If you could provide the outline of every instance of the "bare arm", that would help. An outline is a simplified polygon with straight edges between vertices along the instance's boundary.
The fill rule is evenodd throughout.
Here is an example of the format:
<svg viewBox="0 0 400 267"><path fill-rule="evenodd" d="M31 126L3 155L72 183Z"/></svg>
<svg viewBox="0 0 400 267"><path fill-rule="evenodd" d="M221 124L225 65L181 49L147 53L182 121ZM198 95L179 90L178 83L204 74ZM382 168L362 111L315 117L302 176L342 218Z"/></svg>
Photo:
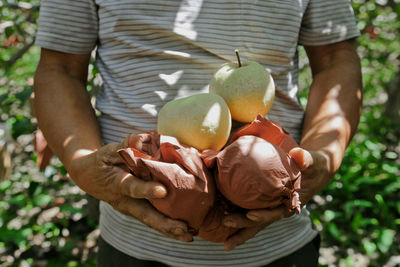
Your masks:
<svg viewBox="0 0 400 267"><path fill-rule="evenodd" d="M100 148L102 145L99 129L95 115L91 105L89 96L86 90L87 72L90 55L79 55L67 54L45 49L42 49L41 58L35 76L35 111L38 118L39 126L43 131L50 146L54 152L64 164L69 171L72 161L81 152L92 152Z"/></svg>
<svg viewBox="0 0 400 267"><path fill-rule="evenodd" d="M322 150L330 160L329 166L332 173L336 172L340 165L344 151L355 132L361 115L362 101L362 86L360 61L355 49L354 41L347 41L336 44L319 47L305 47L310 61L313 77L313 82L310 90L303 128L303 136L301 142L301 147L310 150Z"/></svg>
<svg viewBox="0 0 400 267"><path fill-rule="evenodd" d="M117 151L128 144L135 144L140 147L142 141L139 136L131 135L120 143L113 143L106 145L102 145L99 127L86 90L86 81L88 64L90 55L74 55L43 49L35 77L35 110L39 124L50 146L66 167L71 178L82 190L95 197L108 203L120 212L137 219L165 235L172 238L184 241L192 241L192 236L188 231L186 223L168 218L153 208L146 199L163 198L167 192L162 184L154 182L147 182L131 174L121 167L122 160L118 155Z"/></svg>

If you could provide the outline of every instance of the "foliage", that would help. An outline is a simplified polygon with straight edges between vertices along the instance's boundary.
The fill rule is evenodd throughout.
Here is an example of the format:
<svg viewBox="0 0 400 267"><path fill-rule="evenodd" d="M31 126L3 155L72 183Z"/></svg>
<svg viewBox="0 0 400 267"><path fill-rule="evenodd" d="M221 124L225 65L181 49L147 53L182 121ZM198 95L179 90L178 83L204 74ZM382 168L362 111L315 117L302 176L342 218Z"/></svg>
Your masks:
<svg viewBox="0 0 400 267"><path fill-rule="evenodd" d="M332 181L309 206L314 224L322 232L323 250L332 249L335 256L331 262L327 258L320 264L338 266L382 266L390 263L394 256L400 257L400 197L400 157L399 130L393 127L393 123L382 116L388 96L385 89L399 71L400 37L400 4L395 1L354 0L353 4L358 21L358 26L362 34L358 39L359 45L358 51L362 59L364 89L364 109L358 132L349 146L341 168ZM6 124L11 130L12 139L7 147L13 154L13 174L10 179L0 183L0 266L28 266L32 265L65 266L93 266L97 221L90 218L86 208L88 204L82 191L69 180L62 165L55 157L43 173L38 170L32 142L37 126L36 119L30 115L29 97L33 89L33 75L39 59L39 49L32 46L38 13L39 0L24 1L0 0L0 44L0 94L0 124ZM311 81L309 69L302 50L301 64L303 68L300 78L300 87L307 88ZM97 68L92 64L88 90L96 91ZM307 103L307 90L302 90L300 100L303 105Z"/></svg>
<svg viewBox="0 0 400 267"><path fill-rule="evenodd" d="M358 21L358 26L362 34L358 39L359 45L358 51L362 60L364 91L363 112L358 131L347 150L341 168L332 181L321 193L310 206L314 224L322 231L323 241L323 246L336 248L335 254L340 260L334 264L350 266L363 266L367 264L371 266L382 266L388 262L399 265L400 262L393 263L394 255L400 255L400 200L398 196L400 191L400 145L399 141L400 131L394 127L394 123L383 116L386 101L388 97L386 89L399 71L400 47L400 5L393 2L365 0L352 1ZM307 91L302 93L302 103L306 103ZM309 75L305 69L302 77L309 81ZM364 255L364 262L360 262L360 255Z"/></svg>
<svg viewBox="0 0 400 267"><path fill-rule="evenodd" d="M40 52L39 48L33 46L40 0L22 1L1 0L0 5L0 15L2 19L0 26L0 90L0 126L10 129L12 140L8 140L7 150L12 153L13 163L13 173L9 179L0 183L0 266L94 266L95 241L98 235L97 221L88 216L87 211L88 202L83 192L68 179L64 167L54 158L52 164L44 172L40 172L36 164L36 157L33 146L33 134L37 129L36 119L32 116L29 99L33 90L33 77L39 58Z"/></svg>

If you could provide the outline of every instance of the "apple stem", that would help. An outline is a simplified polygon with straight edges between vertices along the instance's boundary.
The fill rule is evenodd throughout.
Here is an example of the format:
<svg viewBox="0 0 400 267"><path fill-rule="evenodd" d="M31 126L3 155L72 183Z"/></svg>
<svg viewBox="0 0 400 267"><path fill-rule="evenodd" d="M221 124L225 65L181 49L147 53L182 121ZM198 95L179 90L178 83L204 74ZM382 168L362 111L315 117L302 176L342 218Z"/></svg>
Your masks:
<svg viewBox="0 0 400 267"><path fill-rule="evenodd" d="M242 66L239 54L239 50L237 49L235 49L235 52L237 57L238 63L238 67L240 68Z"/></svg>

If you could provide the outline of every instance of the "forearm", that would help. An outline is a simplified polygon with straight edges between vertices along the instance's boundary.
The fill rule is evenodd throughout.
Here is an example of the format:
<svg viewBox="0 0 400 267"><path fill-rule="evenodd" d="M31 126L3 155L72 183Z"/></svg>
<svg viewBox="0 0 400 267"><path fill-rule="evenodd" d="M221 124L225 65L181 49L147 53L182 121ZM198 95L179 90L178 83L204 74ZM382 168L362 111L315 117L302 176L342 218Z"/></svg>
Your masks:
<svg viewBox="0 0 400 267"><path fill-rule="evenodd" d="M303 130L303 136L301 142L301 147L311 151L318 151L323 153L327 159L327 166L330 174L333 175L339 168L346 148L357 128L361 113L362 101L362 86L360 62L358 56L353 48L347 44L337 51L331 50L316 61L315 54L311 57L313 72L313 82L309 92L308 104L306 108Z"/></svg>
<svg viewBox="0 0 400 267"><path fill-rule="evenodd" d="M99 129L94 112L91 106L90 98L86 90L85 81L76 77L70 73L63 67L56 64L39 64L35 77L35 110L38 120L39 126L43 132L52 150L69 170L71 163L74 158L78 157L80 153L88 153L97 149L101 146L101 141Z"/></svg>

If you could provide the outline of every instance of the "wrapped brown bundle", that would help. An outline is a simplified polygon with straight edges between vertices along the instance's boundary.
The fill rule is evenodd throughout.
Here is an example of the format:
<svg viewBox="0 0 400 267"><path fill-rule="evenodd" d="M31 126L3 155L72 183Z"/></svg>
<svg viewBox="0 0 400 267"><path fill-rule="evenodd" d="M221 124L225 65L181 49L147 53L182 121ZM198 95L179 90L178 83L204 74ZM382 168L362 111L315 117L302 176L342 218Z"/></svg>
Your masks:
<svg viewBox="0 0 400 267"><path fill-rule="evenodd" d="M203 155L204 161L209 168L216 164L217 172L216 178L217 187L222 194L234 204L246 209L274 208L283 204L291 211L300 212L300 202L298 192L300 185L301 173L299 168L291 157L286 153L292 148L297 146L297 143L276 123L270 121L259 116L254 122L241 128L235 133L231 139L231 143L220 152L210 151L206 151ZM283 145L283 149L277 145Z"/></svg>
<svg viewBox="0 0 400 267"><path fill-rule="evenodd" d="M172 218L182 220L188 223L189 227L196 233L208 212L214 204L216 191L213 179L203 162L197 149L181 145L176 138L157 134L153 131L147 133L141 134L146 141L143 145L141 150L131 147L119 150L119 153L127 166L134 175L142 179L160 182L166 186L168 194L165 198L152 200L150 201L155 208L164 214Z"/></svg>

